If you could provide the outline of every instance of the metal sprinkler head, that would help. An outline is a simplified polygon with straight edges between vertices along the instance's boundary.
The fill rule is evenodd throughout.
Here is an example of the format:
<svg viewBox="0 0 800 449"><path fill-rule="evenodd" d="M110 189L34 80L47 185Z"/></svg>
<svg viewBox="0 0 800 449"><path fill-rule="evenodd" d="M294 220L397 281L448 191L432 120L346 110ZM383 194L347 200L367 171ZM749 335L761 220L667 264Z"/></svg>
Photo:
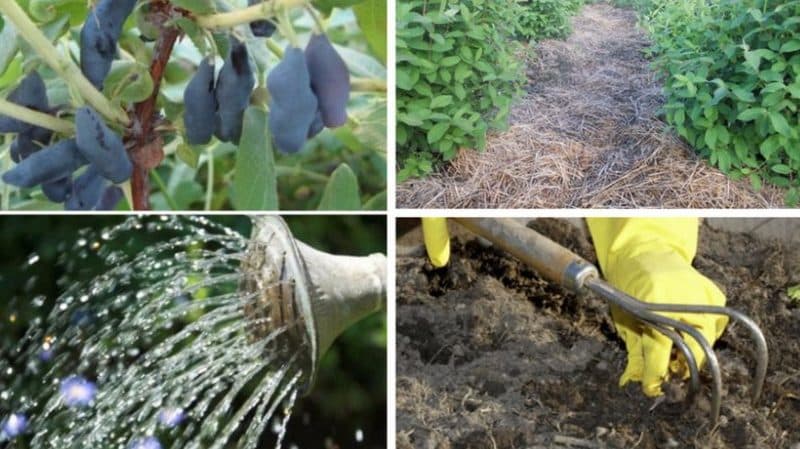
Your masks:
<svg viewBox="0 0 800 449"><path fill-rule="evenodd" d="M359 257L333 255L319 251L295 239L285 222L279 216L255 216L250 240L242 262L242 277L239 287L243 297L249 298L244 307L245 316L251 321L249 327L252 338L259 340L267 338L273 339L268 351L294 353L304 368L304 389L307 393L313 384L320 359L339 335L350 326L384 306L386 294L386 256L382 254Z"/></svg>

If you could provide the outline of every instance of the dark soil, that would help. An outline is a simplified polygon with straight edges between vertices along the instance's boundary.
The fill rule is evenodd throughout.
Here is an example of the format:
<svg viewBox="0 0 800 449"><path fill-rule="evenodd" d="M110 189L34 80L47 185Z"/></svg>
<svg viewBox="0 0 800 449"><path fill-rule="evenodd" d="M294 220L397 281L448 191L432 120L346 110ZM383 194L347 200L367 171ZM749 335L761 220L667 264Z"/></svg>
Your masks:
<svg viewBox="0 0 800 449"><path fill-rule="evenodd" d="M767 337L771 359L763 398L754 408L749 402L750 386L754 366L747 332L742 326L730 325L715 347L722 367L724 389L721 421L712 429L709 423L708 378L694 402L666 401L651 410L655 402L642 394L638 383L620 389L617 384L627 359L621 340L616 336L604 301L588 296L578 296L547 282L511 257L465 234L453 238L453 258L450 267L436 271L417 250L397 257L397 449L540 448L792 448L800 442L800 308L787 297L787 288L798 283L800 251L777 242L758 240L743 234L730 234L703 227L695 267L723 287L730 305L750 315L759 323ZM566 222L540 219L530 225L591 260L595 259L589 240ZM672 386L682 390L686 387L676 382Z"/></svg>

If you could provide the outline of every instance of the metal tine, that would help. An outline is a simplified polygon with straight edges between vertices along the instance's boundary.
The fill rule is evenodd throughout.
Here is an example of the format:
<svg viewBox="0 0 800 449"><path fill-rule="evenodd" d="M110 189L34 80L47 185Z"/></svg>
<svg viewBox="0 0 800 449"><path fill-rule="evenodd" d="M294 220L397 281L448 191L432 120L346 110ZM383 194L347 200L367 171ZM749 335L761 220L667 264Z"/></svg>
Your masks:
<svg viewBox="0 0 800 449"><path fill-rule="evenodd" d="M645 303L647 308L652 311L700 313L720 315L725 315L739 322L747 328L756 346L756 352L755 356L757 364L753 388L752 403L756 404L762 393L768 366L768 350L766 340L762 332L756 323L748 316L737 310L726 307L697 305L661 304L655 304Z"/></svg>
<svg viewBox="0 0 800 449"><path fill-rule="evenodd" d="M645 303L615 288L599 278L593 278L586 281L585 286L597 294L630 313L641 320L648 323L652 322L676 329L693 337L705 354L712 377L712 425L717 424L721 408L721 395L722 385L720 369L718 360L711 346L699 331L691 326L674 319L663 316L649 310Z"/></svg>
<svg viewBox="0 0 800 449"><path fill-rule="evenodd" d="M650 322L646 322L646 324L668 337L681 352L686 360L690 373L690 392L689 397L693 397L699 390L700 384L699 370L694 355L691 351L683 338L676 332L668 328L657 323Z"/></svg>

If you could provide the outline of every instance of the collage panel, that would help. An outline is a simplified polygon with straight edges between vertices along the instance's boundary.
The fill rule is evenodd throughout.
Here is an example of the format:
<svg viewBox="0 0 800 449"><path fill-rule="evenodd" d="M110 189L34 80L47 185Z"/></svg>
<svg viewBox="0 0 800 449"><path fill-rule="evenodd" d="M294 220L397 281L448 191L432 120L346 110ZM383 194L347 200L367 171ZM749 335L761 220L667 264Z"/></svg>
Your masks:
<svg viewBox="0 0 800 449"><path fill-rule="evenodd" d="M799 318L800 219L792 218L454 218L399 218L396 227L396 448L457 448L696 448L795 447L798 443L800 348L797 339Z"/></svg>
<svg viewBox="0 0 800 449"><path fill-rule="evenodd" d="M387 5L385 0L208 0L186 1L150 0L42 0L0 2L0 210L92 211L189 210L387 210Z"/></svg>
<svg viewBox="0 0 800 449"><path fill-rule="evenodd" d="M0 216L2 266L0 320L0 448L111 448L134 449L198 448L385 448L387 439L387 299L386 218L381 216L158 216L40 216Z"/></svg>
<svg viewBox="0 0 800 449"><path fill-rule="evenodd" d="M569 0L499 1L397 0L397 206L402 209L639 209L770 209L797 206L800 201L800 124L797 113L800 103L800 30L797 23L800 5L797 0L619 0L597 1Z"/></svg>

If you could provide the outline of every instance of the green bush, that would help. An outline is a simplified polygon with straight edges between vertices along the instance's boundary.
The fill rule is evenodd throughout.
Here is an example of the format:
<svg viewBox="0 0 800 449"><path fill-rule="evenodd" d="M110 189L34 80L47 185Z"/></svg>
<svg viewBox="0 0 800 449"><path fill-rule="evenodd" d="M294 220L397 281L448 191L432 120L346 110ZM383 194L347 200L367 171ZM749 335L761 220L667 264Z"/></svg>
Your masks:
<svg viewBox="0 0 800 449"><path fill-rule="evenodd" d="M538 40L564 37L571 33L571 25L570 18L579 8L583 4L582 0L523 0L518 3L520 9L517 29L515 35L519 37Z"/></svg>
<svg viewBox="0 0 800 449"><path fill-rule="evenodd" d="M797 204L800 184L800 120L798 116L800 105L800 1L755 0L737 1L652 0L645 22L653 38L652 52L656 67L665 73L666 110L667 121L705 158L735 179L749 177L754 187L759 190L764 182L788 188L787 204Z"/></svg>
<svg viewBox="0 0 800 449"><path fill-rule="evenodd" d="M506 0L496 1L470 0L459 2L447 0L411 0L398 2L397 13L397 139L399 170L398 181L431 173L435 163L452 159L460 148L484 149L487 130L505 128L513 99L520 94L524 77L521 61L524 49L514 38L537 40L564 36L570 32L569 18L583 4L584 0Z"/></svg>
<svg viewBox="0 0 800 449"><path fill-rule="evenodd" d="M517 24L509 20L516 6L514 1L485 2L480 0L453 2L446 0L411 0L397 3L397 131L398 161L403 165L397 180L431 173L434 160L450 160L460 148L483 149L487 130L505 127L513 98L520 93L523 75L517 54L521 45L509 40Z"/></svg>

